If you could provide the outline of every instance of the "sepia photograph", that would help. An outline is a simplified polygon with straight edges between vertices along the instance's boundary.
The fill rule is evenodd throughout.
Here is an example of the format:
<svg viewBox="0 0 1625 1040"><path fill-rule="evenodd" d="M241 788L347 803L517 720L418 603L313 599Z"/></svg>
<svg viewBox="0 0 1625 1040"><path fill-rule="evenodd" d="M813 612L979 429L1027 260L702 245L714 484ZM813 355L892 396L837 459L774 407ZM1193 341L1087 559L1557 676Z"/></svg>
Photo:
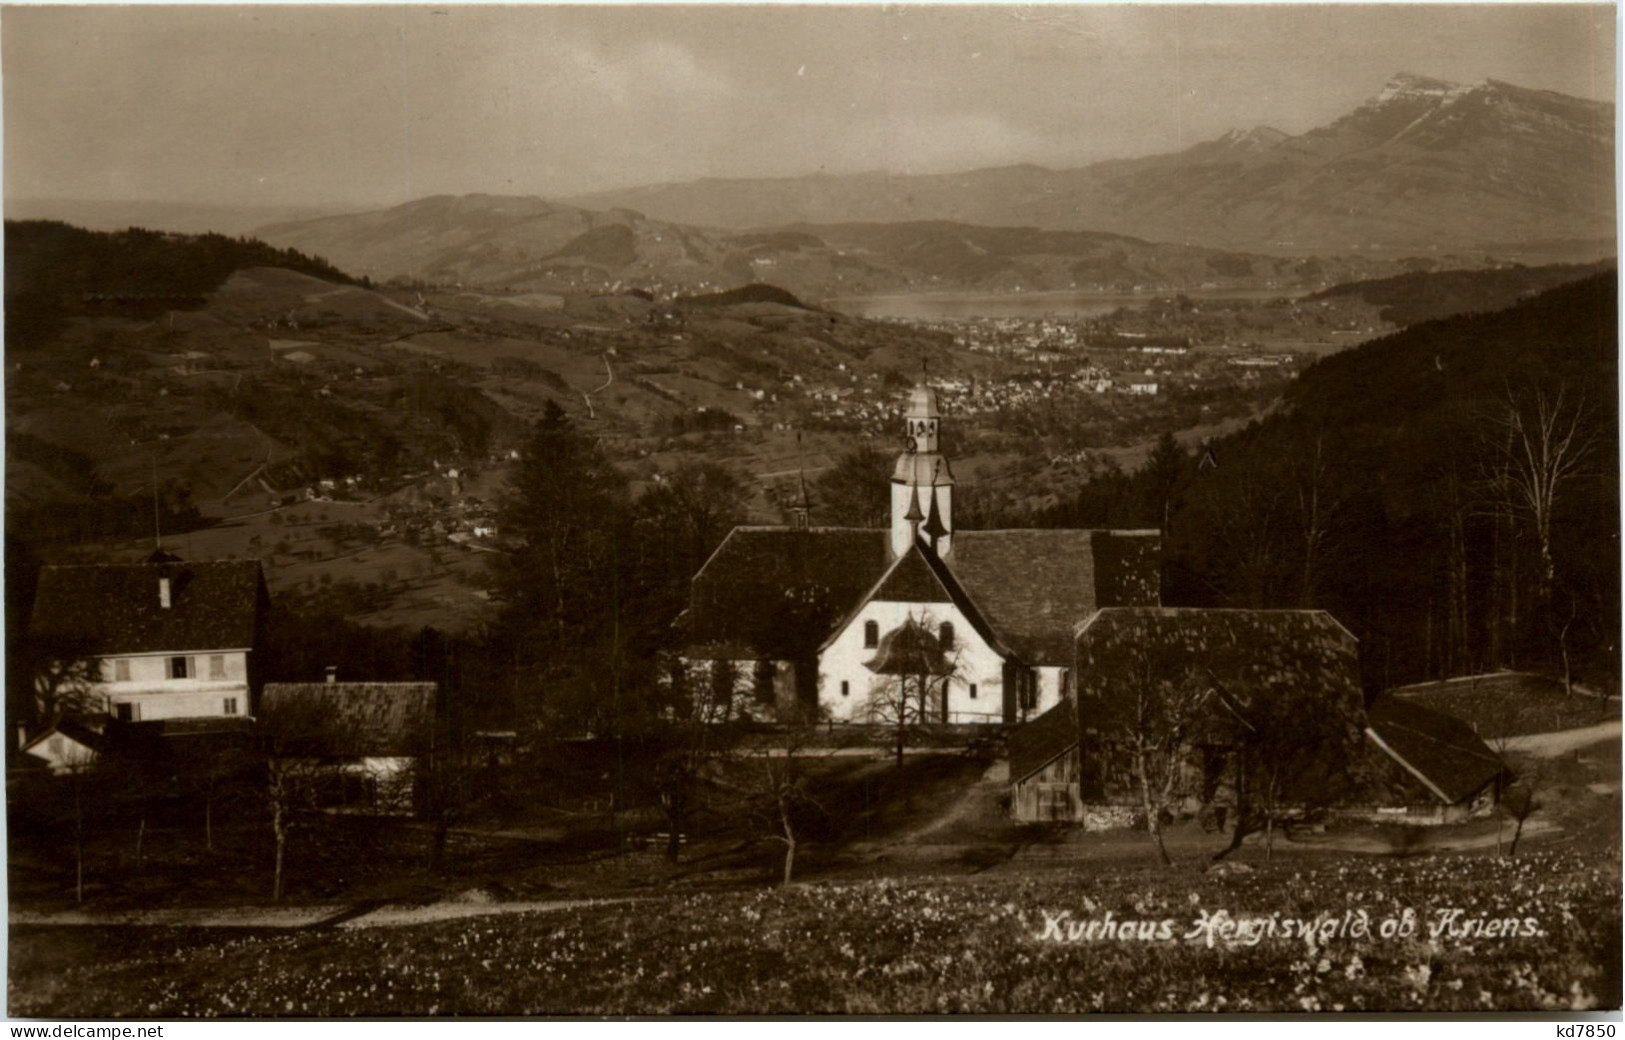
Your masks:
<svg viewBox="0 0 1625 1040"><path fill-rule="evenodd" d="M1616 1023L1622 1003L1620 494L1616 7L1563 3L2 5L7 1018L22 1022L1033 1015L1175 1020L1373 1015Z"/></svg>

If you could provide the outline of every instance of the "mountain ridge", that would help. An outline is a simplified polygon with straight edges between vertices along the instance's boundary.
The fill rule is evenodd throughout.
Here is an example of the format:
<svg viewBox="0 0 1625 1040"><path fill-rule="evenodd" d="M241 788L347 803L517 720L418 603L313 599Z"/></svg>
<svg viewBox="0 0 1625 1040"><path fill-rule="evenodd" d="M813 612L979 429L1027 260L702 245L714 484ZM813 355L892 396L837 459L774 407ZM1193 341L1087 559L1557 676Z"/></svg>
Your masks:
<svg viewBox="0 0 1625 1040"><path fill-rule="evenodd" d="M738 227L892 219L946 219L984 225L1115 231L1148 239L1244 250L1458 249L1511 240L1608 238L1613 230L1613 104L1489 79L1468 85L1400 72L1358 107L1325 125L1296 135L1239 129L1175 152L1103 161L1063 170L1024 163L944 174L818 175L812 177L734 178L652 185L576 196L563 201L591 208L628 203L653 217L703 226Z"/></svg>

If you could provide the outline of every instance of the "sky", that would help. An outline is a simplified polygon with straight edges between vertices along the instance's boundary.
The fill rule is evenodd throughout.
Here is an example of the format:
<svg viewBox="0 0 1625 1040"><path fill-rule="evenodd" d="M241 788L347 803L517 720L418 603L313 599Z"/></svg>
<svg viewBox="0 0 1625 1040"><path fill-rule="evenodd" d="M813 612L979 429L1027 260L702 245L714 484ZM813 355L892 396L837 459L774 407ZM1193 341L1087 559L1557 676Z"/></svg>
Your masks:
<svg viewBox="0 0 1625 1040"><path fill-rule="evenodd" d="M570 194L703 177L755 177L868 171L937 172L1027 162L1055 167L1176 150L1236 128L1265 124L1296 134L1350 111L1399 70L1467 83L1487 78L1614 101L1616 56L1612 6L1551 4L1205 7L1132 5L818 6L10 7L0 8L5 197L180 201L243 206L388 205L436 193Z"/></svg>

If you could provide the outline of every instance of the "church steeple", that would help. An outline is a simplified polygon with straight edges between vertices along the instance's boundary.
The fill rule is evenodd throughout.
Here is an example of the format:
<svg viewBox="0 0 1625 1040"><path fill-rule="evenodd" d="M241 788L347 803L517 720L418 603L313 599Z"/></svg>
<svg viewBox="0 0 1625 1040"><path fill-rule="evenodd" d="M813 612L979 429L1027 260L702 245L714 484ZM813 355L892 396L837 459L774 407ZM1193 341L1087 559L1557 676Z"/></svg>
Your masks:
<svg viewBox="0 0 1625 1040"><path fill-rule="evenodd" d="M946 459L938 452L941 414L936 393L921 378L922 382L911 390L905 414L905 448L898 458L892 478L892 548L895 555L902 556L923 532L940 556L947 556L951 548L952 522L952 486L954 481ZM929 500L929 515L922 510L922 499Z"/></svg>

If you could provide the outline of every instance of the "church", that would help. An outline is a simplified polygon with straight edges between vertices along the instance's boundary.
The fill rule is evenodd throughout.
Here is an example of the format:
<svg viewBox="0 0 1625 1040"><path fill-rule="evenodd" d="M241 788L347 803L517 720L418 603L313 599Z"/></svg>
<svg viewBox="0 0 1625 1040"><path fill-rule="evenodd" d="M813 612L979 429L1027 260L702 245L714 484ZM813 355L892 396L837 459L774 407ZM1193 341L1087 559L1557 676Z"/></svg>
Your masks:
<svg viewBox="0 0 1625 1040"><path fill-rule="evenodd" d="M743 715L767 719L793 705L816 706L818 718L841 722L913 721L958 724L1023 722L1044 712L1072 693L1075 628L1102 607L1156 607L1160 602L1160 534L1155 531L1061 530L958 530L954 522L955 478L940 447L942 416L936 392L924 384L912 389L904 417L906 438L891 477L890 528L813 527L804 489L791 525L735 527L693 579L690 603L682 618L681 675L688 684L702 683Z"/></svg>

